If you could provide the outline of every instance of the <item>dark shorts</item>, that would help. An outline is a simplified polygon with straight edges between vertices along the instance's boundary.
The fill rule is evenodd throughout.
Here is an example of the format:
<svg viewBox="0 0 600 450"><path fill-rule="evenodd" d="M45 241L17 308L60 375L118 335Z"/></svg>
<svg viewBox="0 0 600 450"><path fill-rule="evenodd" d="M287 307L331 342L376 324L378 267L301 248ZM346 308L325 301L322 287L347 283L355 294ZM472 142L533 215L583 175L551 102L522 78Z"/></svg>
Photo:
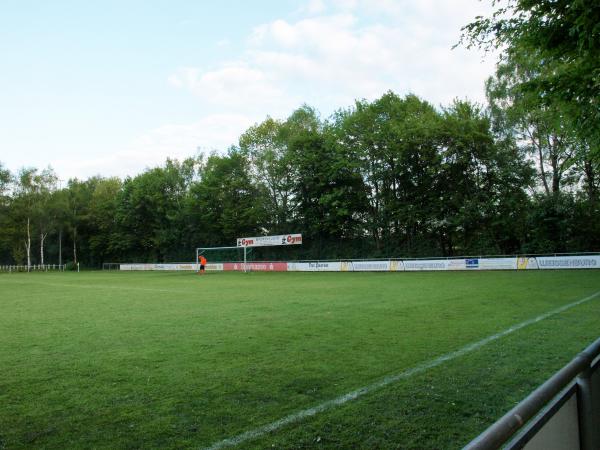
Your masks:
<svg viewBox="0 0 600 450"><path fill-rule="evenodd" d="M205 270L205 265L200 265L200 270Z"/></svg>

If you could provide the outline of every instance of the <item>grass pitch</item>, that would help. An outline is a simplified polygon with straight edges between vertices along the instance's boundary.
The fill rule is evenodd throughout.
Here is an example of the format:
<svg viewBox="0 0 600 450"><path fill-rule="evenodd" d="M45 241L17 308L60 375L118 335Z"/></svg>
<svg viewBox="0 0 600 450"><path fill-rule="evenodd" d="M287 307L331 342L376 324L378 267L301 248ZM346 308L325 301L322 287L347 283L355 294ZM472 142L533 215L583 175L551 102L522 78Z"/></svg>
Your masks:
<svg viewBox="0 0 600 450"><path fill-rule="evenodd" d="M205 448L371 384L387 376L397 374L540 315L600 291L600 271L527 271L517 272L403 273L224 273L199 276L187 273L46 273L0 275L0 449L27 448ZM467 354L388 385L352 401L240 443L236 448L364 448L441 449L461 447L600 335L600 295L590 301L516 331Z"/></svg>

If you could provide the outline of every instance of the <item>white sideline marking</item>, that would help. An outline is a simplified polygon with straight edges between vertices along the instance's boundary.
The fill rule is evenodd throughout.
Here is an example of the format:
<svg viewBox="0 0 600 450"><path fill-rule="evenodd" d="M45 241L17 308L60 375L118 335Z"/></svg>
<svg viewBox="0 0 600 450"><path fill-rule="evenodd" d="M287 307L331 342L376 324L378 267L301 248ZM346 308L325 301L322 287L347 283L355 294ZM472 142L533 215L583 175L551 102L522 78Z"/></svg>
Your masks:
<svg viewBox="0 0 600 450"><path fill-rule="evenodd" d="M475 350L493 341L552 316L559 314L569 309L591 300L599 295L599 290L592 295L550 311L536 317L517 324L505 330L487 337L479 341L467 345L455 351L440 356L432 360L417 365L397 374L387 376L380 380L310 408L299 411L268 424L229 438L217 442L204 450L217 450L238 445L246 441L256 439L287 425L294 423L350 401L391 384L399 380L407 378L431 368L438 366L447 361L457 358Z"/></svg>

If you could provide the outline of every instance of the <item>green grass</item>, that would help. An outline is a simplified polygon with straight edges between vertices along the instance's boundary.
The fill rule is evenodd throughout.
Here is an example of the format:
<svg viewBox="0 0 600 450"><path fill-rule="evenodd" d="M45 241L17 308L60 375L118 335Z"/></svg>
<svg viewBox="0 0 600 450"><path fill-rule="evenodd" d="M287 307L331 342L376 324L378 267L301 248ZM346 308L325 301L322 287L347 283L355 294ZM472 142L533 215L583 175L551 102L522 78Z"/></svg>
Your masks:
<svg viewBox="0 0 600 450"><path fill-rule="evenodd" d="M296 273L208 274L202 277L185 273L50 273L0 275L0 449L37 448L201 448L274 421L432 359L600 290L600 271L525 271L519 272L407 273ZM600 297L524 328L472 352L260 438L242 443L238 448L363 448L444 449L461 447L599 336L600 326Z"/></svg>

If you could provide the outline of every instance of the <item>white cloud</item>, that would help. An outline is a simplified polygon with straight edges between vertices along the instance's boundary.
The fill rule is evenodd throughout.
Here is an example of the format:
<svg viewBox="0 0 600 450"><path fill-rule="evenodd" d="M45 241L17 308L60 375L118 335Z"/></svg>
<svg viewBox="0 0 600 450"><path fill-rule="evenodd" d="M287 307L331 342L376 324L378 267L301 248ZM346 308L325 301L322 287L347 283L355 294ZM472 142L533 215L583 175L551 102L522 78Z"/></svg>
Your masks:
<svg viewBox="0 0 600 450"><path fill-rule="evenodd" d="M215 151L222 152L230 146L236 144L241 133L255 122L252 118L242 115L217 114L207 116L196 122L187 124L169 124L157 128L139 136L119 151L91 158L87 155L56 161L55 165L60 168L61 177L67 178L76 177L82 179L99 174L106 176L115 176L124 177L128 175L136 175L148 167L153 167L164 164L167 158L183 159L195 155L199 152L205 154Z"/></svg>
<svg viewBox="0 0 600 450"><path fill-rule="evenodd" d="M456 97L483 101L483 80L493 72L493 60L481 61L481 55L461 49L452 50L460 35L460 28L475 16L486 12L485 7L476 0L458 0L446 3L434 0L408 1L373 0L308 1L303 11L316 14L293 21L279 19L257 26L247 40L245 52L235 61L228 61L211 70L193 68L181 69L171 78L172 85L187 88L205 103L231 111L260 113L281 116L287 114L295 107L305 102L315 106L327 115L337 108L348 106L356 98L374 99L390 89L402 94L413 92L436 104L449 102Z"/></svg>
<svg viewBox="0 0 600 450"><path fill-rule="evenodd" d="M98 173L121 176L136 174L145 168L163 164L167 157L183 159L200 151L223 150L236 143L239 137L250 125L263 119L268 115L283 118L304 102L316 107L326 116L338 108L350 106L356 98L374 99L390 89L402 95L411 91L436 104L447 104L456 97L483 101L483 80L494 71L491 59L482 64L480 54L462 49L450 50L459 38L460 27L477 15L485 12L477 0L457 0L448 4L434 0L422 0L418 2L378 0L310 0L301 11L305 16L293 21L279 19L257 26L245 42L243 53L235 60L222 61L212 68L182 67L173 72L167 80L176 89L186 89L198 98L206 115L193 123L163 125L136 138L117 155L82 161L73 160L57 162L66 169L66 175L90 176ZM220 45L233 45L224 39Z"/></svg>
<svg viewBox="0 0 600 450"><path fill-rule="evenodd" d="M326 9L325 2L322 0L310 0L307 5L306 9L309 14L316 14L323 13Z"/></svg>

